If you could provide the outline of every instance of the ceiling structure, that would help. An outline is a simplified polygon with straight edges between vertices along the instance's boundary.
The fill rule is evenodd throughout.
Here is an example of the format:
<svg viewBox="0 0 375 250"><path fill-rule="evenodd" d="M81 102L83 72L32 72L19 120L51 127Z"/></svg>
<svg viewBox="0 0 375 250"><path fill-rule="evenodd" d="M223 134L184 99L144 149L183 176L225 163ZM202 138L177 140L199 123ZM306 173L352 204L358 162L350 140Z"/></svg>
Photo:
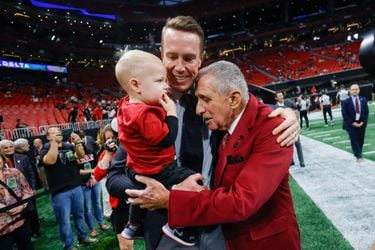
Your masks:
<svg viewBox="0 0 375 250"><path fill-rule="evenodd" d="M112 63L116 60L112 57L115 52L129 45L145 50L158 51L161 29L168 17L179 15L191 15L196 18L205 30L206 43L211 55L219 53L222 49L226 50L239 47L248 49L269 46L277 46L281 41L292 42L299 38L311 40L320 35L329 35L328 30L347 30L349 24L352 30L369 26L374 23L374 1L370 0L359 1L355 0L261 0L243 1L221 0L192 0L188 1L180 0L171 1L161 0L145 0L141 1L129 0L5 0L0 2L1 10L0 21L3 25L3 32L0 36L0 46L3 57L16 56L23 61L54 61L64 65L71 62L81 62L82 65Z"/></svg>

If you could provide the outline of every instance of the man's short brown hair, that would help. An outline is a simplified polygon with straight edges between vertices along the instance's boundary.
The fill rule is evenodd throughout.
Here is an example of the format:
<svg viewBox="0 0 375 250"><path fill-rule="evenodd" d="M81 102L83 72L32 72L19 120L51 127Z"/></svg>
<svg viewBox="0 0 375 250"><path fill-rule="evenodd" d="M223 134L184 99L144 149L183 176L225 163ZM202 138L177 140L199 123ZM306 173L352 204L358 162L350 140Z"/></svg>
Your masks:
<svg viewBox="0 0 375 250"><path fill-rule="evenodd" d="M165 25L164 26L162 31L161 44L163 47L163 37L164 31L168 28L169 28L181 31L197 34L200 39L200 50L201 54L203 53L204 49L204 32L202 28L196 20L191 16L177 16L172 18L168 18Z"/></svg>

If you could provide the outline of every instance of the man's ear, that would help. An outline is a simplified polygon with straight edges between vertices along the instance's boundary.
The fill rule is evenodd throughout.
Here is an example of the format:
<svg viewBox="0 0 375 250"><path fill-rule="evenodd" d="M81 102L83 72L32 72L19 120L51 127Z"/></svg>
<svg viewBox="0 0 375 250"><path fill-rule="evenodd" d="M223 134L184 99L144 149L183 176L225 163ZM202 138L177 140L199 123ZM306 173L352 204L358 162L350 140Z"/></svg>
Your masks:
<svg viewBox="0 0 375 250"><path fill-rule="evenodd" d="M140 93L141 89L140 91L140 85L139 81L135 78L131 78L130 80L129 78L129 83L130 87L134 92L139 93Z"/></svg>
<svg viewBox="0 0 375 250"><path fill-rule="evenodd" d="M242 96L240 92L236 90L235 90L231 92L230 92L229 96L230 104L232 108L232 109L236 109L237 108L241 105L242 101Z"/></svg>
<svg viewBox="0 0 375 250"><path fill-rule="evenodd" d="M163 47L161 46L159 47L160 53L160 58L163 59Z"/></svg>
<svg viewBox="0 0 375 250"><path fill-rule="evenodd" d="M198 68L200 68L203 61L206 55L206 51L205 50L201 53L200 58L200 62Z"/></svg>

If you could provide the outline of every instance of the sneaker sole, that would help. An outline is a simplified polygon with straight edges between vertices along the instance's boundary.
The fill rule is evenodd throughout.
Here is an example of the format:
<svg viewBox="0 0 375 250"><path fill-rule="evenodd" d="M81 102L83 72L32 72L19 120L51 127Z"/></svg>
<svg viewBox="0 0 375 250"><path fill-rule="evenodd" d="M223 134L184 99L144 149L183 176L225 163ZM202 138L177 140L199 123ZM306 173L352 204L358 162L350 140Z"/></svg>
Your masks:
<svg viewBox="0 0 375 250"><path fill-rule="evenodd" d="M166 227L165 224L162 228L163 233L169 238L174 241L175 241L184 246L190 247L195 245L195 243L188 243L176 237L172 234L170 232Z"/></svg>
<svg viewBox="0 0 375 250"><path fill-rule="evenodd" d="M125 239L129 240L140 239L145 238L141 236L135 237L131 237L125 233L123 232L122 231L120 235Z"/></svg>

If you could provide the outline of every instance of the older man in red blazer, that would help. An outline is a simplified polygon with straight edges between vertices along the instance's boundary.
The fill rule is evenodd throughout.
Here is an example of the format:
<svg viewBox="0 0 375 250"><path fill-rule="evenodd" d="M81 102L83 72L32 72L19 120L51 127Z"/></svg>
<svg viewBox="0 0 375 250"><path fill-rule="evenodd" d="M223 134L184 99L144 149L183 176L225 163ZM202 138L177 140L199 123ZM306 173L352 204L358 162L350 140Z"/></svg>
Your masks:
<svg viewBox="0 0 375 250"><path fill-rule="evenodd" d="M272 129L283 121L279 118L267 118L272 110L258 101L253 95L248 95L246 82L239 68L230 62L221 61L210 65L199 72L198 81L195 93L198 99L196 112L201 115L208 127L212 130L227 131L218 148L217 164L213 172L213 190L208 190L196 182L202 178L199 174L191 176L177 186L171 191L166 190L161 184L146 177L138 177L138 180L143 182L148 186L144 191L130 190L126 192L131 196L138 196L128 200L145 208L154 209L164 207L168 208L168 220L170 227L189 227L222 224L227 246L230 250L253 249L300 249L300 237L288 181L289 175L288 171L292 155L292 148L281 147L276 141L277 136L272 134Z"/></svg>

